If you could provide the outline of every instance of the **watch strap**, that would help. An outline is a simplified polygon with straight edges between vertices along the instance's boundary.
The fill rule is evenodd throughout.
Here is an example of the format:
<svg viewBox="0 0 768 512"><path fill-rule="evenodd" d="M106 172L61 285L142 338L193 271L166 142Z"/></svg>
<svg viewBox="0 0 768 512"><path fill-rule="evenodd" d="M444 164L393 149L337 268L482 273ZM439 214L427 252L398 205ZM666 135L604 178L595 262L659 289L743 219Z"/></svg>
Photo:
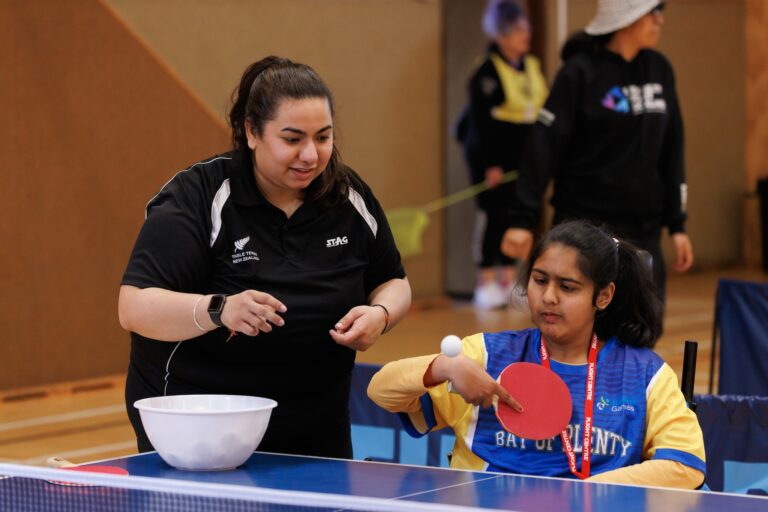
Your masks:
<svg viewBox="0 0 768 512"><path fill-rule="evenodd" d="M223 310L224 306L226 302L226 295L217 294L212 296L207 310L212 322L219 327L223 326L221 319L221 314Z"/></svg>

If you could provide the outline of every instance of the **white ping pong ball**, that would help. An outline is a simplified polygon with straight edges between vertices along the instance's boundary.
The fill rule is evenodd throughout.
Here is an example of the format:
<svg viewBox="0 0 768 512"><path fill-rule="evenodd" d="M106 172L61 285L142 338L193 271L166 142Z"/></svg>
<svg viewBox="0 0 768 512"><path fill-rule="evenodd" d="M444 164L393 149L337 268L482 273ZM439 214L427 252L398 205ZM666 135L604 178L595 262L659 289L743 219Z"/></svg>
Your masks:
<svg viewBox="0 0 768 512"><path fill-rule="evenodd" d="M461 353L462 349L462 341L458 336L454 335L445 336L441 342L441 352L445 355L449 357L456 357Z"/></svg>

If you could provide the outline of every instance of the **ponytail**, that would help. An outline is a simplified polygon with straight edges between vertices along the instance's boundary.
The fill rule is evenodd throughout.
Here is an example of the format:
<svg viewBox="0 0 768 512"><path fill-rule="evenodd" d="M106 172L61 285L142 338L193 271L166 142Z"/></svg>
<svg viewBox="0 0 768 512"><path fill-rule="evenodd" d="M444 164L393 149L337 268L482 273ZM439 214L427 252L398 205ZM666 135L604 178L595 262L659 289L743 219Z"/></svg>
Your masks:
<svg viewBox="0 0 768 512"><path fill-rule="evenodd" d="M247 138L245 131L245 122L247 114L247 108L254 82L261 73L274 64L280 63L282 64L291 63L286 59L274 56L270 56L249 65L244 72L238 85L231 95L232 106L229 113L229 121L232 132L232 143L234 149L241 149L248 148ZM263 126L262 122L259 127Z"/></svg>
<svg viewBox="0 0 768 512"><path fill-rule="evenodd" d="M595 333L603 340L615 334L624 344L643 347L653 347L662 331L662 306L657 294L652 276L651 264L658 262L652 262L649 254L624 241L619 241L617 249L618 266L613 299L605 310L597 314L595 321Z"/></svg>

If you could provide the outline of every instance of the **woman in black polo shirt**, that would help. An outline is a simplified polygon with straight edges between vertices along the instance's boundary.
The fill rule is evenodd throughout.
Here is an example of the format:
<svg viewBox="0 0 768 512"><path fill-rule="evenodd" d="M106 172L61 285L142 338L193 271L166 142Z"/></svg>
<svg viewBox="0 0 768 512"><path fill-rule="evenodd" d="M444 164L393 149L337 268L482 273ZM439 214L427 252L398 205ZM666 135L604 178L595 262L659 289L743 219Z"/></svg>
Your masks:
<svg viewBox="0 0 768 512"><path fill-rule="evenodd" d="M365 350L404 316L410 304L410 287L383 211L367 184L342 162L334 144L333 103L328 87L310 67L270 56L249 66L241 79L230 114L234 150L202 161L175 175L148 204L145 221L128 264L120 290L119 311L121 326L131 332L131 355L126 387L126 403L141 451L152 450L132 402L150 396L199 393L242 394L270 397L278 402L260 449L267 451L341 457L352 457L347 400L356 350Z"/></svg>

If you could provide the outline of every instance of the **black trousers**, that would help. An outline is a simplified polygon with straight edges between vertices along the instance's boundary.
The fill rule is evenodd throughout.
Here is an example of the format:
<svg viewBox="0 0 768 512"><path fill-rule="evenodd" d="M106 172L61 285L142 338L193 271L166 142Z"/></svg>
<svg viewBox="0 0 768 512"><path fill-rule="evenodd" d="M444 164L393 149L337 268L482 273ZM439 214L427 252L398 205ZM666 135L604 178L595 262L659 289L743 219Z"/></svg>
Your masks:
<svg viewBox="0 0 768 512"><path fill-rule="evenodd" d="M504 233L508 227L507 218L507 211L509 202L514 196L513 183L505 183L478 195L477 204L486 214L486 224L483 230L480 248L480 258L477 265L481 268L491 268L497 266L507 266L514 265L516 260L508 257L501 252L501 244Z"/></svg>

